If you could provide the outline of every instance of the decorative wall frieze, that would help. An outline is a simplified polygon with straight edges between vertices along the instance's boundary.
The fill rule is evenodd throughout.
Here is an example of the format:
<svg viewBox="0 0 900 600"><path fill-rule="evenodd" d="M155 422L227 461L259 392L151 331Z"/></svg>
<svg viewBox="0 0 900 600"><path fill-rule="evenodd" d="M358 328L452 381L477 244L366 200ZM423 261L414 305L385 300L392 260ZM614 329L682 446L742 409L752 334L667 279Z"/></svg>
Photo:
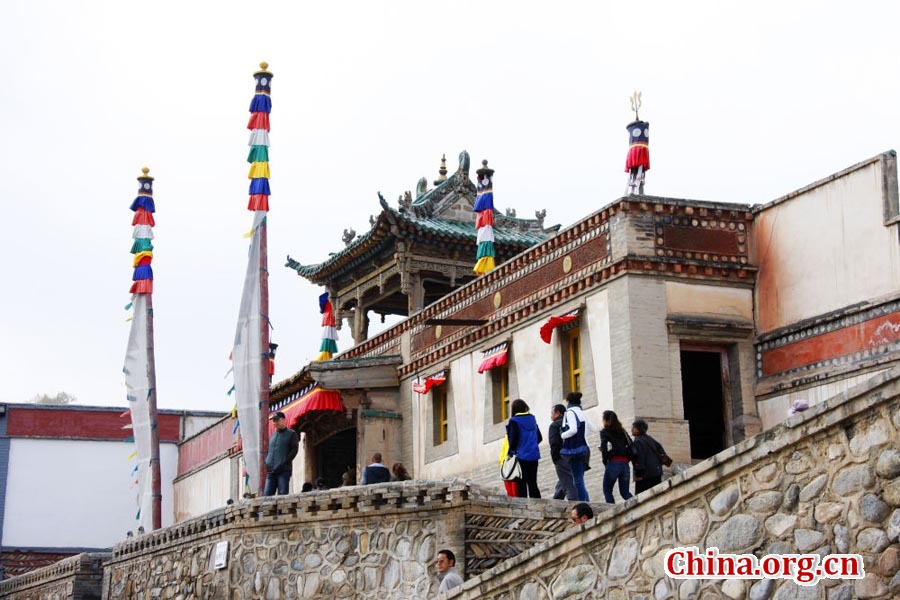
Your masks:
<svg viewBox="0 0 900 600"><path fill-rule="evenodd" d="M899 358L892 355L900 349L900 297L875 305L853 307L801 323L791 328L761 336L757 344L757 377L761 378L778 376L805 375L823 369L833 370L886 357Z"/></svg>

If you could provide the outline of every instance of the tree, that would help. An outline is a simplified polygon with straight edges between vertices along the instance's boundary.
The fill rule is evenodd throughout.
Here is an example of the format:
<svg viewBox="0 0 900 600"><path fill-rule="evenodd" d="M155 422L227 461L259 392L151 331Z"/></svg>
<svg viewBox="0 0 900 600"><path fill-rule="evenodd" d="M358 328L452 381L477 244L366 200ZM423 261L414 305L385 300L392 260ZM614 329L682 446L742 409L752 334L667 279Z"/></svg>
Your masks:
<svg viewBox="0 0 900 600"><path fill-rule="evenodd" d="M52 396L48 394L39 394L33 397L30 401L30 403L52 405L65 405L77 402L77 398L69 393L61 391Z"/></svg>

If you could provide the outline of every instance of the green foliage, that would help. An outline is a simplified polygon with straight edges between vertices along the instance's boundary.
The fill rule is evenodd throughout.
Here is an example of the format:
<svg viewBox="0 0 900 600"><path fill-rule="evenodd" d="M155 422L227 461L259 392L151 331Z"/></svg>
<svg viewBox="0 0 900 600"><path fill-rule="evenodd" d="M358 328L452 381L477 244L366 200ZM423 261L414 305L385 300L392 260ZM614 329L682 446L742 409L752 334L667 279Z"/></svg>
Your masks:
<svg viewBox="0 0 900 600"><path fill-rule="evenodd" d="M30 402L35 404L58 405L66 405L78 402L76 397L64 391L61 391L54 395L44 394L39 394L31 398Z"/></svg>

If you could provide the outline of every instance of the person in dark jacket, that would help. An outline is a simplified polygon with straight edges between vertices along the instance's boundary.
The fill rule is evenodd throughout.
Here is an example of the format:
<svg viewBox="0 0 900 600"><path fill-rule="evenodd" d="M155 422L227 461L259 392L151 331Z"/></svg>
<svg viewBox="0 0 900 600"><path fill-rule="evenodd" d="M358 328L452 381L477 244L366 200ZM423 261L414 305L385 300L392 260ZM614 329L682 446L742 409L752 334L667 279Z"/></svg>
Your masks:
<svg viewBox="0 0 900 600"><path fill-rule="evenodd" d="M584 472L589 468L590 451L586 441L586 433L596 431L592 424L586 418L581 408L582 393L578 392L570 392L567 396L567 407L560 432L563 443L561 455L567 457L577 495L577 500L581 502L588 502L590 498L584 482Z"/></svg>
<svg viewBox="0 0 900 600"><path fill-rule="evenodd" d="M554 491L553 498L573 501L578 500L568 456L563 456L561 453L563 442L561 435L561 429L566 409L562 404L557 404L551 410L551 422L548 433L551 457L557 474L558 480Z"/></svg>
<svg viewBox="0 0 900 600"><path fill-rule="evenodd" d="M267 472L264 493L265 497L275 495L276 491L280 496L288 493L290 480L292 473L292 462L299 450L299 439L297 434L294 430L287 427L284 413L279 411L272 415L271 420L274 426L275 430L270 439L265 464Z"/></svg>
<svg viewBox="0 0 900 600"><path fill-rule="evenodd" d="M631 441L614 411L608 410L602 414L603 428L600 433L601 441L600 449L605 470L603 480L603 490L606 503L614 504L613 490L614 484L618 482L620 495L626 500L632 497L629 488L629 464L630 460L628 450Z"/></svg>
<svg viewBox="0 0 900 600"><path fill-rule="evenodd" d="M386 466L382 464L382 457L381 453L374 453L372 463L364 469L360 485L365 485L390 482L391 478L391 472Z"/></svg>
<svg viewBox="0 0 900 600"><path fill-rule="evenodd" d="M517 497L524 497L541 498L537 483L537 471L540 454L538 446L542 439L535 417L529 413L529 408L523 399L517 399L512 402L511 409L512 414L506 427L509 444L509 454L516 456L522 471L522 478L517 481Z"/></svg>
<svg viewBox="0 0 900 600"><path fill-rule="evenodd" d="M635 483L635 493L639 493L660 483L662 479L663 472L660 457L666 453L663 447L653 438L647 434L648 425L644 419L636 419L632 425L634 456L632 460Z"/></svg>

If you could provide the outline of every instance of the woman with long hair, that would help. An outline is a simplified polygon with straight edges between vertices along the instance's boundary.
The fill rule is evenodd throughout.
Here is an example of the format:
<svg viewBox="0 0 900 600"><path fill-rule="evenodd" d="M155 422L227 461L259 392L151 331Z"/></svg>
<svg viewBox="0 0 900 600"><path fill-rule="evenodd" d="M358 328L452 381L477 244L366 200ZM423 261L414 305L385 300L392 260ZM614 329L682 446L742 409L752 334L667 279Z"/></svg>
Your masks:
<svg viewBox="0 0 900 600"><path fill-rule="evenodd" d="M626 500L633 497L629 490L630 476L628 448L631 441L614 411L606 410L602 414L603 428L600 433L602 458L605 469L603 480L603 491L606 502L610 504L614 504L613 489L614 485L618 481L620 496Z"/></svg>
<svg viewBox="0 0 900 600"><path fill-rule="evenodd" d="M395 482L398 481L406 481L412 479L407 470L405 466L401 463L398 462L393 464L391 471L392 473L391 481Z"/></svg>
<svg viewBox="0 0 900 600"><path fill-rule="evenodd" d="M540 454L538 445L543 440L535 418L529 411L527 403L521 399L517 399L512 402L510 410L512 414L506 427L509 444L509 454L516 456L522 471L522 478L517 481L517 497L524 497L541 498L537 483L537 471Z"/></svg>

